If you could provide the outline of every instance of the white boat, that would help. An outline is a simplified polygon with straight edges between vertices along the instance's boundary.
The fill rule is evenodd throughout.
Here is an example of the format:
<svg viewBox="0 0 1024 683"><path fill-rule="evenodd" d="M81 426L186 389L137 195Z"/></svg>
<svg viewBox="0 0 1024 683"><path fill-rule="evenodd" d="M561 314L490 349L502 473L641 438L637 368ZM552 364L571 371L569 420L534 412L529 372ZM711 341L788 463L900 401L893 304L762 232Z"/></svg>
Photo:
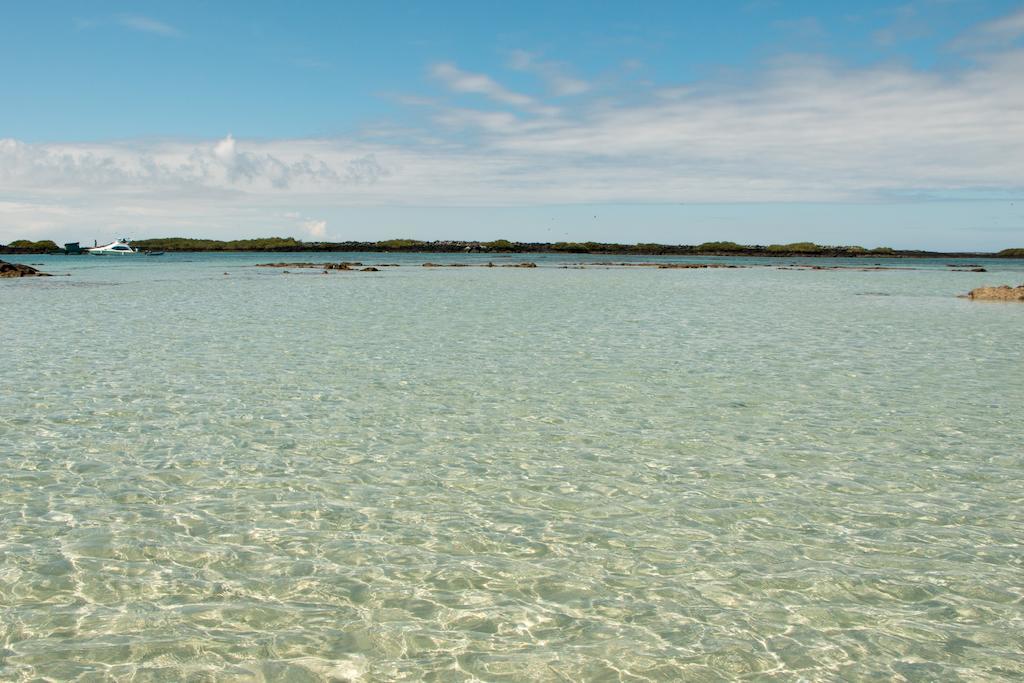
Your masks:
<svg viewBox="0 0 1024 683"><path fill-rule="evenodd" d="M116 254L136 254L139 252L130 246L128 238L121 238L107 244L84 249L89 253L97 255Z"/></svg>

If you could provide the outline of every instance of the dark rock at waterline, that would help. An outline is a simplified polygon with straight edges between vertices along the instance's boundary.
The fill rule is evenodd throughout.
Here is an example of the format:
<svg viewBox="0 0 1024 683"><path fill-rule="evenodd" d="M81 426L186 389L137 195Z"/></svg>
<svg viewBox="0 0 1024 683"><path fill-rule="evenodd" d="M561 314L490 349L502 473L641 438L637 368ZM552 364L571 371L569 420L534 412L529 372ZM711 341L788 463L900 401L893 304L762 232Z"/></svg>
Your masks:
<svg viewBox="0 0 1024 683"><path fill-rule="evenodd" d="M503 264L502 267L511 268L536 268L538 264L531 262L522 262L524 263L512 264ZM489 264L489 267L493 266L493 264Z"/></svg>
<svg viewBox="0 0 1024 683"><path fill-rule="evenodd" d="M41 272L29 265L10 263L4 261L0 261L0 278L31 277L51 276L50 274Z"/></svg>
<svg viewBox="0 0 1024 683"><path fill-rule="evenodd" d="M371 266L371 267L362 268L360 272L379 272L379 269Z"/></svg>

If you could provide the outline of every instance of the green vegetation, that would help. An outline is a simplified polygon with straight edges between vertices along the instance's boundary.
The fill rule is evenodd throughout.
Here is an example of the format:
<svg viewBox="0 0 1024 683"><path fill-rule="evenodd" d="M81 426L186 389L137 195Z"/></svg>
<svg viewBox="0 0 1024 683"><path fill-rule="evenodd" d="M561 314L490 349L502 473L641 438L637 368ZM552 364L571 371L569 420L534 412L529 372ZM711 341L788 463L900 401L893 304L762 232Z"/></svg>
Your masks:
<svg viewBox="0 0 1024 683"><path fill-rule="evenodd" d="M699 245L695 248L699 252L733 252L750 250L752 248L729 241L716 241L714 242L706 242Z"/></svg>
<svg viewBox="0 0 1024 683"><path fill-rule="evenodd" d="M599 246L595 243L590 242L586 243L566 242L558 242L549 246L554 251L573 253L588 253L592 251L592 246Z"/></svg>
<svg viewBox="0 0 1024 683"><path fill-rule="evenodd" d="M23 253L33 253L42 254L63 251L57 244L50 240L31 241L29 240L16 240L7 245L9 248L17 250Z"/></svg>
<svg viewBox="0 0 1024 683"><path fill-rule="evenodd" d="M767 247L767 252L782 253L807 254L817 254L826 251L826 247L810 242L797 242L799 243L781 244L772 244Z"/></svg>
<svg viewBox="0 0 1024 683"><path fill-rule="evenodd" d="M692 253L695 248L681 245L665 245L654 243L639 243L635 245L625 246L626 250L630 253L645 255L658 255L688 253ZM608 247L622 246L624 245L605 245Z"/></svg>
<svg viewBox="0 0 1024 683"><path fill-rule="evenodd" d="M871 250L870 254L881 255L893 255L896 253L895 250L890 247L878 247Z"/></svg>
<svg viewBox="0 0 1024 683"><path fill-rule="evenodd" d="M481 246L493 251L516 251L516 245L508 240L504 239L500 239L489 242L481 243Z"/></svg>
<svg viewBox="0 0 1024 683"><path fill-rule="evenodd" d="M393 250L412 249L424 245L425 243L421 241L409 239L394 239L390 240L380 241L375 244L382 249L395 249Z"/></svg>
<svg viewBox="0 0 1024 683"><path fill-rule="evenodd" d="M136 248L142 250L165 251L298 251L304 250L305 246L303 242L290 237L284 238L277 237L226 241L173 237L171 238L158 238L134 241L132 245Z"/></svg>
<svg viewBox="0 0 1024 683"><path fill-rule="evenodd" d="M1024 258L1024 248L1008 248L1010 249L1005 249L997 253L996 256L1010 258Z"/></svg>

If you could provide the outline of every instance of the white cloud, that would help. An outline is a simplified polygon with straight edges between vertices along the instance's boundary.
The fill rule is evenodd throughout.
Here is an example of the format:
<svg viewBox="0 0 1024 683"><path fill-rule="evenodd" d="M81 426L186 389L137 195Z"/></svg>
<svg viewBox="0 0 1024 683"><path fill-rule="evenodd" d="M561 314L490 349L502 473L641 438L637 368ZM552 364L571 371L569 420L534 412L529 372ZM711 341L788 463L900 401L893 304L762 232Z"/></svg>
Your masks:
<svg viewBox="0 0 1024 683"><path fill-rule="evenodd" d="M452 91L462 93L480 94L498 103L508 105L542 115L553 116L558 114L559 108L541 104L534 98L527 95L509 90L487 75L463 71L453 64L449 63L438 63L431 66L430 73L434 78L442 82Z"/></svg>
<svg viewBox="0 0 1024 683"><path fill-rule="evenodd" d="M1024 7L1014 12L1002 17L981 24L967 31L952 43L955 49L970 50L983 50L1002 49L1013 43L1024 36Z"/></svg>
<svg viewBox="0 0 1024 683"><path fill-rule="evenodd" d="M213 150L214 156L218 158L221 162L227 165L233 164L235 159L235 141L230 132L226 137L215 144Z"/></svg>
<svg viewBox="0 0 1024 683"><path fill-rule="evenodd" d="M114 19L122 26L137 31L155 34L170 37L179 37L183 34L176 28L166 23L149 17L138 15L119 15Z"/></svg>
<svg viewBox="0 0 1024 683"><path fill-rule="evenodd" d="M546 83L550 92L556 96L571 96L583 94L591 89L591 85L584 81L567 75L567 68L556 62L540 60L532 53L522 50L515 50L510 54L509 67L515 70L534 73L542 78Z"/></svg>
<svg viewBox="0 0 1024 683"><path fill-rule="evenodd" d="M323 239L326 236L327 222L324 220L310 220L303 223L304 230L312 237Z"/></svg>

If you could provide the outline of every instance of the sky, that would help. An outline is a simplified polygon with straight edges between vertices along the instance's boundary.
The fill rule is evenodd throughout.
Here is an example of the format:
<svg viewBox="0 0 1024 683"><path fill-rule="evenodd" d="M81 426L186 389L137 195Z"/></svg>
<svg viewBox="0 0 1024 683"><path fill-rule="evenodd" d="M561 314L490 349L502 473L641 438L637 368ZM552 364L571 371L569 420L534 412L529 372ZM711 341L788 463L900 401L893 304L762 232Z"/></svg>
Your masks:
<svg viewBox="0 0 1024 683"><path fill-rule="evenodd" d="M810 240L818 243L982 251L1024 245L1024 3L999 0L648 2L303 2L40 2L0 5L0 243L21 239L72 241L178 236L228 239L277 235L309 240L449 239L695 243L716 240L763 244Z"/></svg>

